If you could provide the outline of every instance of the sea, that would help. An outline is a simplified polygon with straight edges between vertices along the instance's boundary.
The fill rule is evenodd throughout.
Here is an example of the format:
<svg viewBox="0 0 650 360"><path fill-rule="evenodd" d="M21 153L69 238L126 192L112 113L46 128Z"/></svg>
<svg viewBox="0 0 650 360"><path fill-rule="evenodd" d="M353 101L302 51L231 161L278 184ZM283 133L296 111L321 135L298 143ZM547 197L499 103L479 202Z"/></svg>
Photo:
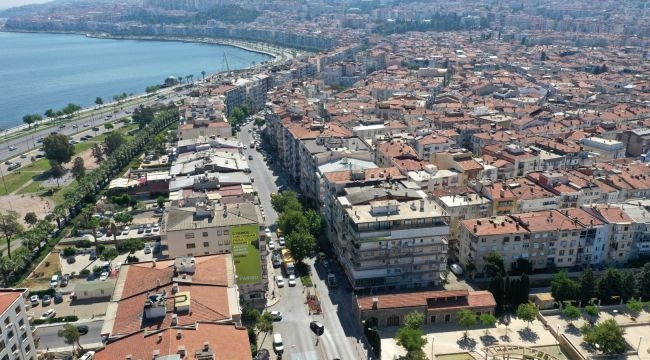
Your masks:
<svg viewBox="0 0 650 360"><path fill-rule="evenodd" d="M71 102L84 107L93 106L97 97L101 97L106 103L112 101L113 96L124 93L131 94L145 93L145 87L163 83L168 76L182 77L193 76L194 81L202 78L202 70L207 75L223 71L247 68L272 59L268 55L226 45L173 41L123 40L96 38L72 34L26 33L0 32L0 128L6 129L20 125L25 114L42 114L48 109L60 110Z"/></svg>

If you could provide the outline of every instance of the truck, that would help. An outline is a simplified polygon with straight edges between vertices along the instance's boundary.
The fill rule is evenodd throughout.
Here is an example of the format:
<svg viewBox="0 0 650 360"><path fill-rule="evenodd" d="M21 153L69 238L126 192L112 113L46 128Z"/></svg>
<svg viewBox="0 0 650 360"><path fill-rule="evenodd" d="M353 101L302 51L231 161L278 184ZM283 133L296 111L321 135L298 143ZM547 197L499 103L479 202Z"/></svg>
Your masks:
<svg viewBox="0 0 650 360"><path fill-rule="evenodd" d="M290 250L285 248L281 250L282 259L282 263L287 275L290 275L295 274L295 269L294 260L290 251Z"/></svg>
<svg viewBox="0 0 650 360"><path fill-rule="evenodd" d="M327 283L329 287L333 288L337 287L337 283L335 275L331 273L330 272L327 276Z"/></svg>

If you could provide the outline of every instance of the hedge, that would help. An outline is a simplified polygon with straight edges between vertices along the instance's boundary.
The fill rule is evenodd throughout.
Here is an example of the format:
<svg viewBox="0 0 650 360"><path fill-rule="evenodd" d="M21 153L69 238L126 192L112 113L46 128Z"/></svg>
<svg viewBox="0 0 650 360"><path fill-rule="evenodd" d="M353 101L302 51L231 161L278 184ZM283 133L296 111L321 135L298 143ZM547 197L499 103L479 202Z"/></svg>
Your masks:
<svg viewBox="0 0 650 360"><path fill-rule="evenodd" d="M41 299L44 295L47 295L54 296L55 292L56 292L54 288L49 288L45 290L37 290L31 291L28 293L28 297L30 297L34 295L38 295Z"/></svg>
<svg viewBox="0 0 650 360"><path fill-rule="evenodd" d="M79 320L77 315L71 315L70 316L58 317L56 317L48 319L36 319L31 322L35 325L48 324L66 322L75 322Z"/></svg>

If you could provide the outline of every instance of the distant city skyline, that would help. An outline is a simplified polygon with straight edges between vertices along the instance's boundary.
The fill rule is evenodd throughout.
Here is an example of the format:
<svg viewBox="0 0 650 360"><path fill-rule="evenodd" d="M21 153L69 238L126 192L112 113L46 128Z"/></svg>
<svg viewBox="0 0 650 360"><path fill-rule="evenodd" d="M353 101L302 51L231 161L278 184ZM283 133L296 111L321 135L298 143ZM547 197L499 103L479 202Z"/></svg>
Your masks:
<svg viewBox="0 0 650 360"><path fill-rule="evenodd" d="M52 0L4 0L0 2L0 10L8 9L9 8L14 7L31 4L39 4L51 1Z"/></svg>

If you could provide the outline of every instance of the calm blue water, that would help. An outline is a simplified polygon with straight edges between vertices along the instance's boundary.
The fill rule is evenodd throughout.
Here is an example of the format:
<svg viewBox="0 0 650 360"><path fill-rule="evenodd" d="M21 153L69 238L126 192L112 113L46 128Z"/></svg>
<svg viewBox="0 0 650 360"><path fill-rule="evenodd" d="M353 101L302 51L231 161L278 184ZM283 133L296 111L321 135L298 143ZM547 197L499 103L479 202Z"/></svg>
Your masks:
<svg viewBox="0 0 650 360"><path fill-rule="evenodd" d="M105 102L112 101L113 96L125 92L129 94L143 93L147 86L162 83L167 76L181 76L194 75L194 80L201 79L201 70L209 74L227 70L223 58L226 51L229 69L241 69L271 59L267 56L228 46L177 42L94 39L79 35L6 33L0 31L0 127L5 129L22 124L22 116L29 113L41 114L49 108L59 110L69 103L79 104L85 107L94 105L95 97L102 97Z"/></svg>

